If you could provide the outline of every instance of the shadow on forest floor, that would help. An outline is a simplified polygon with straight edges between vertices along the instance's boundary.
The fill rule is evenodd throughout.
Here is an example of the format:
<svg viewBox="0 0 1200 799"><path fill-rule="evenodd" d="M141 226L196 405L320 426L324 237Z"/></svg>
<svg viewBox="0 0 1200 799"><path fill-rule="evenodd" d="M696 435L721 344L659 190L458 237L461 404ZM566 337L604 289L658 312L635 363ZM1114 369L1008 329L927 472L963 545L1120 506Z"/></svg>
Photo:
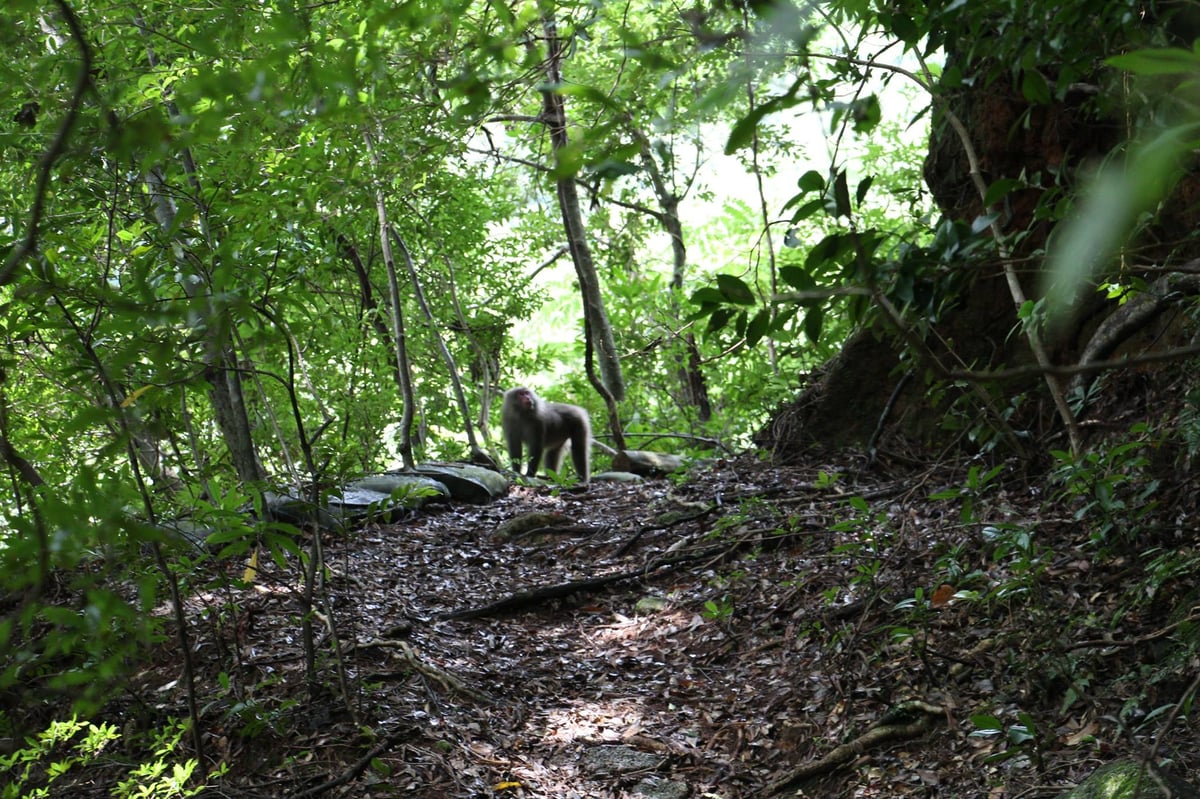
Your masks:
<svg viewBox="0 0 1200 799"><path fill-rule="evenodd" d="M305 689L295 571L264 564L256 583L236 597L237 618L197 629L199 685L218 686L216 637L240 653L245 701L239 709L215 700L205 706L209 754L232 765L222 791L242 796L575 797L750 797L806 768L816 772L803 786L809 796L1015 796L1066 788L1112 757L1150 752L1174 760L1183 776L1200 767L1200 745L1185 719L1164 730L1169 713L1194 676L1195 655L1186 638L1194 585L1166 584L1147 596L1147 542L1103 550L1039 480L1001 472L986 480L965 461L924 470L833 459L785 469L744 458L713 463L684 483L596 484L583 494L520 487L492 506L432 508L403 523L371 527L328 542L329 592L352 698L312 697ZM645 577L538 603L520 612L445 620L517 593L662 564ZM497 540L497 526L529 511L560 511L567 523L513 540ZM140 675L146 695L178 676L177 657ZM322 637L320 684L338 685L329 635ZM1193 545L1191 525L1160 531L1159 547ZM849 742L840 764L827 768L821 759ZM891 724L910 733L873 737L872 730Z"/></svg>

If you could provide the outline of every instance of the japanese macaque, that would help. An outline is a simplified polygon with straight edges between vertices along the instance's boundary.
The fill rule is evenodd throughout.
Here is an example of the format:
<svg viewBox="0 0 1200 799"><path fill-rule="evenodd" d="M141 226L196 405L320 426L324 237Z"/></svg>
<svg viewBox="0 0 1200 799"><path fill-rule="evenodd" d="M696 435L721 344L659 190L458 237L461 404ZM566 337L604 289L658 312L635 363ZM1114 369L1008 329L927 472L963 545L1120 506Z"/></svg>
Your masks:
<svg viewBox="0 0 1200 799"><path fill-rule="evenodd" d="M579 406L542 400L528 387L515 387L505 393L502 408L502 426L513 469L520 473L523 445L529 448L528 476L534 477L544 456L547 470L557 472L561 467L565 449L569 445L574 466L581 482L586 485L590 480L590 420L587 411Z"/></svg>

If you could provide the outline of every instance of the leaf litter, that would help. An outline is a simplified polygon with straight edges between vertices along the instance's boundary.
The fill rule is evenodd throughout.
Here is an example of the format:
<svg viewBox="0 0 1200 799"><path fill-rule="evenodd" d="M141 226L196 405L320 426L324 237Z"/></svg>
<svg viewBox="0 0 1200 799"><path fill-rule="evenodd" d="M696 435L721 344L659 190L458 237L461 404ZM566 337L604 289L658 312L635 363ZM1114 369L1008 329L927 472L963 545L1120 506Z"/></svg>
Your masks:
<svg viewBox="0 0 1200 799"><path fill-rule="evenodd" d="M326 539L328 605L344 657L351 697L338 696L333 642L327 630L318 640L318 691L306 689L300 630L300 570L264 559L253 586L211 598L194 632L199 685L214 689L236 650L236 679L249 699L236 708L221 694L201 702L213 755L231 764L222 789L248 796L477 797L759 797L786 786L785 795L845 797L1015 796L1063 790L1113 756L1150 751L1193 769L1200 767L1200 745L1188 720L1163 729L1163 709L1180 700L1196 666L1194 627L1165 628L1191 611L1185 602L1163 610L1171 597L1135 598L1127 587L1143 577L1134 552L1098 552L1061 507L1050 511L1038 481L1001 477L964 520L960 500L929 496L965 482L969 463L948 462L929 469L827 461L783 469L748 457L718 462L682 482L596 483L583 493L521 486L489 506L452 505L426 509L404 521ZM531 513L549 514L529 532L506 534L513 519ZM177 656L144 672L146 686L179 670ZM487 610L515 594L524 600L515 611ZM183 706L176 683L158 702ZM826 768L822 759L836 752L845 759ZM540 589L579 585L542 598Z"/></svg>

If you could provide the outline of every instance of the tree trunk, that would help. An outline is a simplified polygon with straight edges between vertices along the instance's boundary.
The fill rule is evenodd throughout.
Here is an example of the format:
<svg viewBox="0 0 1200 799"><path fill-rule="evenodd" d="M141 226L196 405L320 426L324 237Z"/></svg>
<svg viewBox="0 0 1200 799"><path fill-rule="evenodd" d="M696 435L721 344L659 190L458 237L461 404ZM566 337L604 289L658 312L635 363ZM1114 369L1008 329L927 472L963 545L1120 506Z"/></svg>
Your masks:
<svg viewBox="0 0 1200 799"><path fill-rule="evenodd" d="M257 455L245 406L236 356L229 338L232 323L228 318L228 312L207 300L207 334L204 376L209 386L208 393L217 423L239 479L245 483L265 482L266 474ZM167 232L175 230L176 209L162 173L157 167L146 174L146 182L160 226ZM208 284L207 276L189 263L179 246L177 250L177 258L183 278L181 282L184 292L191 298L199 298ZM185 154L186 169L196 191L196 196L200 196L190 154Z"/></svg>
<svg viewBox="0 0 1200 799"><path fill-rule="evenodd" d="M654 157L650 143L644 134L629 121L631 132L637 142L641 158L661 209L657 217L670 238L673 260L673 268L671 284L673 295L671 300L678 319L684 315L679 307L678 296L682 289L687 267L687 253L679 211L680 199L667 183ZM694 335L689 328L682 336L684 355L680 360L678 374L687 405L697 408L699 422L708 422L711 418L711 405L708 394L707 381L701 367L702 358Z"/></svg>
<svg viewBox="0 0 1200 799"><path fill-rule="evenodd" d="M396 374L400 384L403 406L398 445L404 470L412 470L415 466L412 430L415 411L415 399L412 384L399 282L389 233L391 228L387 212L384 192L381 184L376 190L376 209L379 225L379 235L388 281L390 306L391 336L396 358ZM364 138L373 166L378 170L381 164L371 134L364 132Z"/></svg>
<svg viewBox="0 0 1200 799"><path fill-rule="evenodd" d="M239 478L244 484L265 482L266 474L257 454L244 402L239 371L230 333L233 325L227 310L217 307L208 297L206 306L207 336L205 351L205 377L209 385L209 396L217 423ZM159 166L147 170L145 178L158 222L165 232L175 232L177 209L166 184L165 174ZM186 257L182 244L177 244L174 249L184 292L191 298L198 298L210 283L207 275ZM185 147L178 154L186 177L198 204L203 196L198 173L191 151ZM150 43L153 34L147 26L139 9L135 14L135 22L146 41L147 62L153 68L157 66L157 57ZM208 224L208 209L202 205L196 209L202 234L211 251L215 251ZM167 100L165 104L172 117L179 117L179 110L173 101Z"/></svg>
<svg viewBox="0 0 1200 799"><path fill-rule="evenodd" d="M597 348L597 361L604 384L616 401L624 399L625 389L620 360L601 294L599 280L587 240L574 175L558 175L557 180L557 193L569 247L580 283L585 321ZM569 144L565 107L562 95L555 88L561 84L562 41L558 37L553 12L544 7L542 19L547 45L546 75L549 86L543 90L543 119L549 130L553 149L557 158Z"/></svg>
<svg viewBox="0 0 1200 799"><path fill-rule="evenodd" d="M903 345L888 331L862 329L851 336L840 355L820 370L795 402L780 410L770 424L756 436L756 442L783 459L800 453L804 446L862 448L882 423L912 444L940 447L950 443L940 422L950 402L961 397L964 389L948 386L939 403L931 403L928 383L922 379L909 381L893 406L889 401L902 376L894 372ZM940 100L963 122L974 145L980 170L989 182L1064 169L1069 154L1073 164L1107 154L1121 139L1121 126L1114 120L1098 120L1083 110L1083 96L1052 105L1031 105L1015 88L981 81L975 89L958 89ZM926 343L943 364L968 365L976 371L994 367L1034 364L1034 358L1023 338L1013 332L1018 323L1002 263L982 267L960 296L959 304L940 321ZM945 122L945 114L937 114L923 174L943 215L952 219L975 220L984 211L961 141ZM1002 225L1010 240L1019 240L1011 234L1023 231L1018 249L1010 255L1017 260L1036 255L1045 244L1052 225L1034 218L1042 189L1026 189L1008 196ZM1014 425L1032 430L1054 429L1059 422L1044 412L1051 403L1025 403L1027 417L1013 420ZM1044 391L1036 373L1019 382L1003 384L1006 396ZM1069 334L1049 345L1054 362L1069 362L1077 346ZM886 407L889 419L880 418Z"/></svg>
<svg viewBox="0 0 1200 799"><path fill-rule="evenodd" d="M422 285L410 252L404 241L393 228L390 232L401 252L415 297L425 319L426 324L443 360L464 424L464 428L472 457L477 458L483 454L475 435L474 427L458 367L454 357L446 343L436 318L426 299Z"/></svg>

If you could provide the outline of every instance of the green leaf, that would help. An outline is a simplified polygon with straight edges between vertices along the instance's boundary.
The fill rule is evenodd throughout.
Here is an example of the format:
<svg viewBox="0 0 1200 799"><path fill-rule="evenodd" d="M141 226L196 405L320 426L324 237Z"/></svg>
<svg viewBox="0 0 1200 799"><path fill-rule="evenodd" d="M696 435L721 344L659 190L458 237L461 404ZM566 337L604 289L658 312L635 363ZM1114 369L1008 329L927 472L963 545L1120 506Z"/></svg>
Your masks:
<svg viewBox="0 0 1200 799"><path fill-rule="evenodd" d="M851 240L847 235L840 233L831 233L811 248L806 259L806 265L813 273L820 273L819 266L831 263L838 264L842 257L848 253L851 245Z"/></svg>
<svg viewBox="0 0 1200 799"><path fill-rule="evenodd" d="M835 179L834 186L834 194L835 216L843 216L848 218L852 216L853 210L851 205L846 172L843 170L838 173Z"/></svg>
<svg viewBox="0 0 1200 799"><path fill-rule="evenodd" d="M771 313L769 308L763 308L749 321L746 331L746 335L747 345L752 347L760 341L767 333L771 324Z"/></svg>
<svg viewBox="0 0 1200 799"><path fill-rule="evenodd" d="M1073 216L1053 241L1048 260L1049 266L1044 291L1048 318L1055 322L1061 322L1074 306L1087 283L1107 266L1141 214L1151 209L1173 186L1184 168L1184 162L1195 145L1197 122L1169 129L1133 150L1123 164L1112 165L1103 170L1085 190L1085 196Z"/></svg>
<svg viewBox="0 0 1200 799"><path fill-rule="evenodd" d="M970 227L971 233L976 235L988 229L1000 216L998 213L987 213L974 218Z"/></svg>
<svg viewBox="0 0 1200 799"><path fill-rule="evenodd" d="M725 155L732 155L742 148L750 144L758 125L763 118L773 110L770 104L765 104L754 109L748 114L737 121L734 126L726 143L724 151Z"/></svg>
<svg viewBox="0 0 1200 799"><path fill-rule="evenodd" d="M555 150L552 174L555 180L573 178L582 170L584 161L584 149L582 143L573 141Z"/></svg>
<svg viewBox="0 0 1200 799"><path fill-rule="evenodd" d="M874 176L870 176L860 181L856 191L856 203L861 206L870 188L874 182Z"/></svg>
<svg viewBox="0 0 1200 799"><path fill-rule="evenodd" d="M1026 69L1022 75L1022 94L1029 102L1040 105L1048 105L1052 100L1051 91L1044 77L1035 69Z"/></svg>
<svg viewBox="0 0 1200 799"><path fill-rule="evenodd" d="M978 731L990 734L995 734L1003 731L1003 723L998 717L988 714L974 714L969 717L972 724L976 727Z"/></svg>
<svg viewBox="0 0 1200 799"><path fill-rule="evenodd" d="M1010 743L1018 745L1025 743L1034 739L1035 737L1024 725L1013 725L1007 729L1007 737Z"/></svg>
<svg viewBox="0 0 1200 799"><path fill-rule="evenodd" d="M735 312L734 321L734 328L736 335L740 338L744 338L747 334L747 329L749 317L747 310L739 310Z"/></svg>
<svg viewBox="0 0 1200 799"><path fill-rule="evenodd" d="M789 333L788 328L798 314L801 306L797 305L786 306L776 307L776 312L769 332L779 340L793 340L795 337Z"/></svg>
<svg viewBox="0 0 1200 799"><path fill-rule="evenodd" d="M756 301L756 296L749 286L742 280L736 276L725 274L717 274L716 279L720 293L727 302L743 305L754 305Z"/></svg>
<svg viewBox="0 0 1200 799"><path fill-rule="evenodd" d="M285 553L300 559L304 558L304 554L296 540L289 536L269 531L264 531L263 542L268 548L273 559L280 563L280 556Z"/></svg>
<svg viewBox="0 0 1200 799"><path fill-rule="evenodd" d="M733 309L723 307L717 309L711 314L706 330L709 333L714 333L719 331L726 326L735 313Z"/></svg>
<svg viewBox="0 0 1200 799"><path fill-rule="evenodd" d="M803 291L809 291L815 289L817 285L816 282L808 271L796 266L785 266L780 269L780 276L783 281L794 288Z"/></svg>
<svg viewBox="0 0 1200 799"><path fill-rule="evenodd" d="M824 211L826 206L824 197L811 200L799 208L792 216L790 222L794 224L809 218L818 212ZM802 195L797 195L791 199L798 200ZM792 201L789 201L784 210L790 207Z"/></svg>
<svg viewBox="0 0 1200 799"><path fill-rule="evenodd" d="M1106 63L1117 68L1143 75L1194 74L1200 71L1200 53L1177 48L1139 50L1107 58Z"/></svg>
<svg viewBox="0 0 1200 799"><path fill-rule="evenodd" d="M641 170L638 166L628 161L607 159L597 164L592 167L591 172L597 177L603 180L613 180L620 177L636 174Z"/></svg>
<svg viewBox="0 0 1200 799"><path fill-rule="evenodd" d="M861 134L868 133L876 128L882 120L882 112L878 97L872 94L857 100L852 104L851 111L854 132Z"/></svg>
<svg viewBox="0 0 1200 799"><path fill-rule="evenodd" d="M738 150L752 142L755 131L760 122L769 114L792 107L797 103L796 94L805 83L804 78L797 78L783 95L772 98L754 109L735 124L724 149L725 155L732 155Z"/></svg>
<svg viewBox="0 0 1200 799"><path fill-rule="evenodd" d="M806 337L811 343L818 343L822 335L825 316L825 310L823 306L818 306L810 309L804 319L804 332Z"/></svg>
<svg viewBox="0 0 1200 799"><path fill-rule="evenodd" d="M694 292L691 296L690 301L694 304L700 306L715 306L723 304L725 299L721 292L712 287L702 287Z"/></svg>
<svg viewBox="0 0 1200 799"><path fill-rule="evenodd" d="M899 39L910 45L918 42L924 34L919 26L914 22L912 18L902 14L898 13L886 17L883 21Z"/></svg>
<svg viewBox="0 0 1200 799"><path fill-rule="evenodd" d="M826 186L824 175L815 170L809 170L802 175L797 182L797 186L803 194L815 192L824 194Z"/></svg>
<svg viewBox="0 0 1200 799"><path fill-rule="evenodd" d="M1003 178L994 182L988 187L984 197L984 207L988 208L998 203L1012 192L1023 185L1020 181L1009 178Z"/></svg>
<svg viewBox="0 0 1200 799"><path fill-rule="evenodd" d="M205 540L207 545L212 546L234 542L243 542L253 539L253 534L249 527L243 524L235 524L227 525L223 524L207 536Z"/></svg>

